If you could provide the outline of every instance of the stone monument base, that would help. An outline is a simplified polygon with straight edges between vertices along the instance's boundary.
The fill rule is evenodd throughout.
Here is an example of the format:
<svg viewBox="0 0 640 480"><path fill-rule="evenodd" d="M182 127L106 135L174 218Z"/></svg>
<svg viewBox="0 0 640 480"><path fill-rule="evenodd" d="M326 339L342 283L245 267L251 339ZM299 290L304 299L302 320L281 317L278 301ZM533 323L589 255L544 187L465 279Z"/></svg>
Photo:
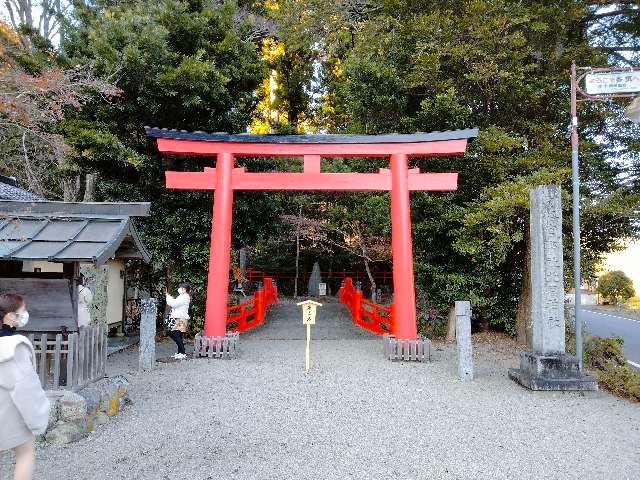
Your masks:
<svg viewBox="0 0 640 480"><path fill-rule="evenodd" d="M239 344L239 335L238 331L233 333L228 333L224 336L213 336L211 337L198 334L194 337L194 357L222 358L227 359L232 358L236 358Z"/></svg>
<svg viewBox="0 0 640 480"><path fill-rule="evenodd" d="M384 334L383 338L384 350L384 357L392 361L409 361L426 362L431 360L431 342L427 339L412 339L406 340L398 339L394 336L389 334Z"/></svg>
<svg viewBox="0 0 640 480"><path fill-rule="evenodd" d="M510 378L528 389L540 391L598 391L597 381L592 377L585 375L580 372L577 358L567 354L547 354L527 352L523 352L521 356L520 369L509 369L508 374Z"/></svg>

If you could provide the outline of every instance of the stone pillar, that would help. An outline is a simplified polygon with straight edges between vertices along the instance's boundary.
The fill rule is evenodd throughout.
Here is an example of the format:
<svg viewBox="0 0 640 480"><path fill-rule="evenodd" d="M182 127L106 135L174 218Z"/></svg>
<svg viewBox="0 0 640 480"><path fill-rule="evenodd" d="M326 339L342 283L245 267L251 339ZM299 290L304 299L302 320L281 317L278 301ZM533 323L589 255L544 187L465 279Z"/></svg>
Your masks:
<svg viewBox="0 0 640 480"><path fill-rule="evenodd" d="M139 371L149 371L153 369L155 362L156 355L155 350L156 325L157 305L157 301L152 298L141 299L140 343L139 341Z"/></svg>
<svg viewBox="0 0 640 480"><path fill-rule="evenodd" d="M533 351L539 353L565 353L564 290L563 265L562 220L561 191L557 184L532 188L530 193L531 285L531 314L533 322L532 335Z"/></svg>
<svg viewBox="0 0 640 480"><path fill-rule="evenodd" d="M458 374L461 379L466 380L471 380L474 378L473 363L473 357L471 333L471 309L469 301L455 301L456 332L456 336L458 348Z"/></svg>
<svg viewBox="0 0 640 480"><path fill-rule="evenodd" d="M247 252L247 248L245 247L241 247L239 251L239 267L242 275L244 278L246 274Z"/></svg>
<svg viewBox="0 0 640 480"><path fill-rule="evenodd" d="M532 341L533 352L523 352L520 361L520 369L509 369L509 377L531 390L597 390L597 382L592 378L581 374L576 357L565 354L565 336L562 221L561 188L556 185L537 186L530 190L530 262Z"/></svg>
<svg viewBox="0 0 640 480"><path fill-rule="evenodd" d="M318 262L315 262L308 282L308 296L315 297L319 297L319 285L322 281L320 267Z"/></svg>

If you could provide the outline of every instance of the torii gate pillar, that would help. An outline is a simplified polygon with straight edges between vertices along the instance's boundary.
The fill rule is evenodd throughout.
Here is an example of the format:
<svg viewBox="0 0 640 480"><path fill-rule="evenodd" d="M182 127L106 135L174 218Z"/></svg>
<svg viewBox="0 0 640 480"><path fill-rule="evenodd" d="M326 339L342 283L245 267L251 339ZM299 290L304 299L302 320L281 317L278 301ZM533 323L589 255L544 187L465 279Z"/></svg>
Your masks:
<svg viewBox="0 0 640 480"><path fill-rule="evenodd" d="M395 336L401 339L415 339L417 335L415 291L414 280L409 191L408 186L408 157L404 154L392 154L390 160L390 167L392 179L391 198L392 244L393 277L394 293L394 323L396 327Z"/></svg>
<svg viewBox="0 0 640 480"><path fill-rule="evenodd" d="M205 336L222 336L226 335L228 291L228 274L230 266L231 234L233 201L232 174L234 166L234 158L232 154L225 152L217 154L215 188L211 228L211 238L208 275L204 333Z"/></svg>

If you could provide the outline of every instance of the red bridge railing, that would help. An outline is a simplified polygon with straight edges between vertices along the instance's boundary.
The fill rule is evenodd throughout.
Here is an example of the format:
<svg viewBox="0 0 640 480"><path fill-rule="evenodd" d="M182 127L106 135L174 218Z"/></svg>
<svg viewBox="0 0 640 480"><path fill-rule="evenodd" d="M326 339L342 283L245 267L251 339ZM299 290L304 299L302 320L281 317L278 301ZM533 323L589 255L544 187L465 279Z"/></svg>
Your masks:
<svg viewBox="0 0 640 480"><path fill-rule="evenodd" d="M339 291L339 302L347 306L352 316L353 323L376 334L382 335L386 333L394 333L393 305L387 306L379 305L364 299L362 291L355 288L351 278L346 278L343 285Z"/></svg>
<svg viewBox="0 0 640 480"><path fill-rule="evenodd" d="M278 301L278 296L277 287L273 283L273 278L265 277L261 288L256 291L250 299L240 304L228 307L227 331L234 332L242 332L261 325L264 321L267 311L270 306Z"/></svg>

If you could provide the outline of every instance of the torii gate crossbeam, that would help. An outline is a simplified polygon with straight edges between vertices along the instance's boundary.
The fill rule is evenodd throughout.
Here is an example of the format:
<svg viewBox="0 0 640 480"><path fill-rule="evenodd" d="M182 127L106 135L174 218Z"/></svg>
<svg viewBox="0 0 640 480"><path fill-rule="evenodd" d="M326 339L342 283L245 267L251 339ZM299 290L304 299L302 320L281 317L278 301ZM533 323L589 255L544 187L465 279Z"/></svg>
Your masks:
<svg viewBox="0 0 640 480"><path fill-rule="evenodd" d="M208 277L204 335L212 337L224 336L226 332L229 264L230 260L233 190L391 191L392 243L394 297L395 335L400 339L415 339L417 335L409 191L452 191L457 189L457 173L420 173L418 169L408 169L408 159L413 156L440 156L461 155L465 153L468 139L477 136L477 129L402 135L305 135L285 136L187 132L146 127L147 134L156 138L159 150L164 153L185 155L216 156L216 168L205 168L203 172L166 172L166 187L177 189L205 189L214 191L214 200ZM304 157L304 173L279 172L271 173L251 173L242 168L234 168L235 156L275 156ZM390 157L390 169L382 169L377 173L321 173L321 157L356 157Z"/></svg>

